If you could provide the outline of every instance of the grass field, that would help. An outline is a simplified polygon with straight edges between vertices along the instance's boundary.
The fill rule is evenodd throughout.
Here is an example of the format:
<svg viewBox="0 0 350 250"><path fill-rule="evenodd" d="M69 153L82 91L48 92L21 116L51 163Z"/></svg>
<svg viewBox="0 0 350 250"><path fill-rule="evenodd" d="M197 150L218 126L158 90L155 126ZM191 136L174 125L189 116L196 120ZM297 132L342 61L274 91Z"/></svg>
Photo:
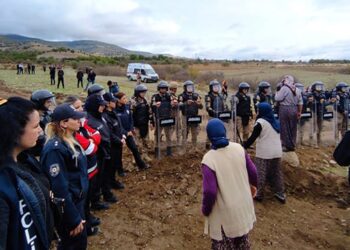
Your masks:
<svg viewBox="0 0 350 250"><path fill-rule="evenodd" d="M76 72L70 68L65 68L64 70L65 74L64 78L65 82L65 89L59 88L58 90L56 86L50 85L50 79L48 71L44 72L41 69L37 71L35 75L31 75L25 74L21 75L17 75L15 70L0 70L0 80L3 80L8 87L13 88L20 91L32 91L45 88L55 93L70 94L85 96L86 94L82 88L77 88ZM108 88L107 83L108 80L117 81L122 91L128 93L126 94L130 96L133 92L135 82L128 81L126 77L97 76L95 82L100 84L107 89ZM155 90L155 84L149 84L147 85L151 90ZM87 82L85 73L84 78L84 88ZM0 90L0 97L1 95L1 88ZM57 81L57 75L56 77L56 83Z"/></svg>
<svg viewBox="0 0 350 250"><path fill-rule="evenodd" d="M199 64L189 66L199 72L222 72L225 79L228 79L230 83L235 83L229 85L231 93L234 91L232 86L236 86L240 81L246 81L251 84L253 92L258 82L265 80L270 81L273 87L281 77L286 74L290 74L294 76L306 86L317 80L323 81L328 89L334 88L336 83L342 81L350 83L350 74L338 73L350 66L346 65L298 65L279 64L263 63L231 64L227 66L212 63L207 65ZM42 88L46 88L55 93L70 94L85 96L85 92L81 88L77 90L75 72L72 68L65 68L65 89L57 89L56 86L51 86L48 71L44 73L39 66L35 75L17 75L15 70L0 70L0 80L3 80L8 87L21 91L31 91ZM136 83L128 81L126 77L108 76L103 76L97 75L96 82L107 88L107 80L117 81L121 90L131 96ZM207 81L199 84L198 91L202 94L207 93L208 85ZM156 91L156 84L147 84L149 91L148 96ZM83 82L86 84L86 74ZM177 92L182 92L181 86Z"/></svg>

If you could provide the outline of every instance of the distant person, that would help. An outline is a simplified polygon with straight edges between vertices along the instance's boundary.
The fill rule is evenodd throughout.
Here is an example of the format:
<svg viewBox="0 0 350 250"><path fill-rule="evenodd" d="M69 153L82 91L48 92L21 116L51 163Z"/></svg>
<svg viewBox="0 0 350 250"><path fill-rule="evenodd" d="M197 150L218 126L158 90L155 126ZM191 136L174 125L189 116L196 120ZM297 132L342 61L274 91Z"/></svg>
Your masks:
<svg viewBox="0 0 350 250"><path fill-rule="evenodd" d="M55 81L56 69L55 65L51 65L49 68L50 72L49 70L50 75L50 79L51 85L55 85L56 84Z"/></svg>
<svg viewBox="0 0 350 250"><path fill-rule="evenodd" d="M76 76L77 78L77 88L79 88L80 84L83 89L83 78L84 74L82 70L80 69L79 69Z"/></svg>
<svg viewBox="0 0 350 250"><path fill-rule="evenodd" d="M86 87L85 89L86 91L91 83L93 85L95 83L96 73L91 69L88 74L87 79L88 82Z"/></svg>
<svg viewBox="0 0 350 250"><path fill-rule="evenodd" d="M32 64L31 66L31 70L32 74L35 74L35 68L36 68L35 64Z"/></svg>
<svg viewBox="0 0 350 250"><path fill-rule="evenodd" d="M16 67L17 71L17 75L21 74L20 73L19 63L18 65L17 63Z"/></svg>
<svg viewBox="0 0 350 250"><path fill-rule="evenodd" d="M20 63L19 66L20 74L23 74L24 72L24 67L22 63Z"/></svg>
<svg viewBox="0 0 350 250"><path fill-rule="evenodd" d="M119 86L117 82L112 82L110 79L107 83L107 84L109 88L109 93L110 93L115 96L116 96L116 95L119 91Z"/></svg>
<svg viewBox="0 0 350 250"><path fill-rule="evenodd" d="M61 82L62 84L63 90L64 88L64 72L62 67L59 67L58 69L57 76L58 74L58 78L57 89L58 89L60 85Z"/></svg>
<svg viewBox="0 0 350 250"><path fill-rule="evenodd" d="M212 249L250 249L248 234L253 228L256 219L254 207L253 198L256 194L257 178L256 168L242 146L237 143L229 142L226 136L226 130L223 122L216 118L214 118L209 121L206 129L208 137L212 145L211 149L203 156L201 169L203 178L203 188L202 211L206 221L204 233L210 236L212 240Z"/></svg>
<svg viewBox="0 0 350 250"><path fill-rule="evenodd" d="M297 128L299 118L300 120L303 104L303 100L301 91L295 85L294 78L290 75L285 75L282 80L282 86L280 90L275 94L275 99L278 103L279 111L279 117L281 124L281 134L282 146L284 151L294 151L296 146Z"/></svg>
<svg viewBox="0 0 350 250"><path fill-rule="evenodd" d="M30 74L31 74L31 65L29 62L27 65L27 73Z"/></svg>
<svg viewBox="0 0 350 250"><path fill-rule="evenodd" d="M142 79L140 71L138 71L137 74L136 78L137 82L137 85L141 84Z"/></svg>
<svg viewBox="0 0 350 250"><path fill-rule="evenodd" d="M249 148L257 139L256 146L255 164L257 167L259 180L257 194L255 198L258 201L262 201L264 197L264 191L266 180L270 183L273 192L276 199L283 204L286 202L286 197L284 191L284 187L283 176L281 166L282 149L280 137L280 124L275 118L271 105L266 102L258 103L257 110L257 119L252 134L244 145L244 148Z"/></svg>
<svg viewBox="0 0 350 250"><path fill-rule="evenodd" d="M46 65L44 63L43 67L43 71L46 72Z"/></svg>

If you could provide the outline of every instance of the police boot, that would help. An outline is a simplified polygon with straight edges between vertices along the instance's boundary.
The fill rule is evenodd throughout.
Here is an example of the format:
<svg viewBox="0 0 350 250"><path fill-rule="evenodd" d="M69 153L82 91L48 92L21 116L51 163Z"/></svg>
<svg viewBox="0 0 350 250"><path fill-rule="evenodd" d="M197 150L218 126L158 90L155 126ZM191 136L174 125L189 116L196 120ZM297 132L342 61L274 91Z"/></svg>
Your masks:
<svg viewBox="0 0 350 250"><path fill-rule="evenodd" d="M166 149L166 156L172 156L172 148L168 146Z"/></svg>

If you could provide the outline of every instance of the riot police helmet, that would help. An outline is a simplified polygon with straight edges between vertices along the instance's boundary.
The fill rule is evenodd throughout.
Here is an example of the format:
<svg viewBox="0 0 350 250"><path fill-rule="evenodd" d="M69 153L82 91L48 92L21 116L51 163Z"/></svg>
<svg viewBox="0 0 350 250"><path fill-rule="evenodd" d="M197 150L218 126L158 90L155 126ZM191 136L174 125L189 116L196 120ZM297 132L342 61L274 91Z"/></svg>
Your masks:
<svg viewBox="0 0 350 250"><path fill-rule="evenodd" d="M105 92L104 88L99 84L94 84L88 88L87 93L88 91L88 96L90 96L96 94L97 94L102 96Z"/></svg>
<svg viewBox="0 0 350 250"><path fill-rule="evenodd" d="M339 91L343 92L347 92L348 88L348 84L344 82L338 82L336 85L336 90Z"/></svg>
<svg viewBox="0 0 350 250"><path fill-rule="evenodd" d="M241 82L238 87L239 87L239 90L248 89L250 88L250 85L246 82Z"/></svg>
<svg viewBox="0 0 350 250"><path fill-rule="evenodd" d="M215 80L210 81L209 86L210 92L214 92L219 93L221 92L221 85L218 80L214 79Z"/></svg>
<svg viewBox="0 0 350 250"><path fill-rule="evenodd" d="M262 92L267 89L271 87L270 83L266 81L261 81L260 83L259 81L258 87L258 91L261 92Z"/></svg>
<svg viewBox="0 0 350 250"><path fill-rule="evenodd" d="M324 85L325 84L321 81L315 81L311 86L311 90L312 92L317 91L323 91L325 90Z"/></svg>
<svg viewBox="0 0 350 250"><path fill-rule="evenodd" d="M189 80L188 80L184 82L183 86L184 88L184 92L194 92L194 85L193 81Z"/></svg>
<svg viewBox="0 0 350 250"><path fill-rule="evenodd" d="M169 85L167 81L162 80L158 83L157 88L158 92L160 89L167 89L168 90L169 89Z"/></svg>
<svg viewBox="0 0 350 250"><path fill-rule="evenodd" d="M46 111L48 110L50 105L55 105L55 97L53 93L48 90L44 89L40 89L33 92L30 99L36 106L37 109ZM45 104L47 100L51 100L50 104L46 105Z"/></svg>

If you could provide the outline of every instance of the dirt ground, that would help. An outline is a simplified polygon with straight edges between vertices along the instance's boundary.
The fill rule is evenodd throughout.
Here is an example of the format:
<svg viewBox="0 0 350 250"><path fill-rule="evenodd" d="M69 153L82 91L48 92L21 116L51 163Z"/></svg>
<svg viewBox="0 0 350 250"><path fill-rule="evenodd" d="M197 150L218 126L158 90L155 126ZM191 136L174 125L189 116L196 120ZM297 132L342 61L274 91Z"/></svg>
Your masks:
<svg viewBox="0 0 350 250"><path fill-rule="evenodd" d="M210 249L210 238L203 234L204 219L200 212L201 202L201 181L200 162L205 150L192 149L182 150L185 154L162 159L161 161L155 160L153 154L149 153L151 169L145 171L137 172L133 166L130 153L125 155L124 164L130 171L122 180L126 186L126 190L115 192L120 200L117 204L112 205L110 210L95 213L102 221L99 234L89 238L89 249ZM294 167L284 164L283 168L288 198L287 203L283 205L274 200L272 196L268 197L261 203L255 203L257 221L253 230L250 235L252 249L350 249L350 208L344 205L342 201L348 198L349 187L344 176L344 169L336 165L332 161L333 146L316 149L304 146L299 148L297 152L301 163L299 167ZM0 92L3 97L18 95L28 97L30 93L24 93L9 88L0 83ZM253 149L250 155L254 155Z"/></svg>
<svg viewBox="0 0 350 250"><path fill-rule="evenodd" d="M153 160L151 169L141 172L131 171L123 180L126 185L126 189L116 193L121 201L107 211L95 213L102 219L101 233L97 236L89 238L89 249L210 249L210 240L207 236L203 235L204 221L200 211L201 201L201 182L200 163L204 150L189 150L185 156L175 156L159 161ZM326 169L330 168L334 169L341 168L330 164L332 148L313 149L304 147L298 150L297 154L300 158L301 166L296 168L284 165L285 180L288 196L287 204L282 205L269 196L261 203L256 203L257 222L250 236L253 249L350 249L350 208L342 207L338 200L346 197L348 188L344 178ZM126 157L126 165L130 165L130 158Z"/></svg>

